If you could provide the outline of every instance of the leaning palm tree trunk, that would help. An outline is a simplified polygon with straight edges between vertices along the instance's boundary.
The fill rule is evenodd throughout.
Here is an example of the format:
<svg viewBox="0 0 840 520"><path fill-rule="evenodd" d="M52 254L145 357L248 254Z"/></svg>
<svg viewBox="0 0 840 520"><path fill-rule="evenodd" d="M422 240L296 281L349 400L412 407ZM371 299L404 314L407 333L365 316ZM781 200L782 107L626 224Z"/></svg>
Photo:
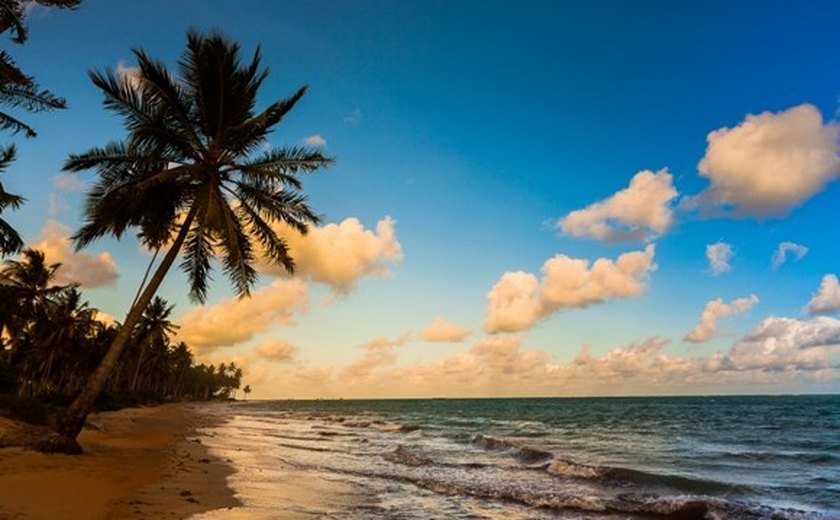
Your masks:
<svg viewBox="0 0 840 520"><path fill-rule="evenodd" d="M82 428L89 412L112 372L135 327L178 255L188 234L198 206L193 206L181 227L175 240L140 296L129 311L123 324L113 343L81 392L68 409L59 419L55 428L66 445L56 446L57 450L72 453L81 453L81 449L75 440Z"/></svg>

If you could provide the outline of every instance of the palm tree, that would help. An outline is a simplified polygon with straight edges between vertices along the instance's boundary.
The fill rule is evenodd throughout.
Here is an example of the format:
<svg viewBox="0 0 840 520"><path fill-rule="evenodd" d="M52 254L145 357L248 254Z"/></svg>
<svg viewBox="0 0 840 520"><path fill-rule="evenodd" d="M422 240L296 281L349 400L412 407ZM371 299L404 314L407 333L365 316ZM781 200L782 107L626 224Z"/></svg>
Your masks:
<svg viewBox="0 0 840 520"><path fill-rule="evenodd" d="M263 152L267 136L305 93L305 86L288 98L273 103L259 113L255 111L258 92L269 71L261 69L259 48L248 63L241 62L239 46L217 33L205 35L190 30L176 75L140 50L134 50L140 74L130 83L112 71L90 73L93 82L105 95L104 107L122 116L128 134L125 140L70 156L63 169L69 171L95 170L100 177L87 196L84 225L74 237L79 249L107 233L119 238L130 228L135 230L140 241L151 250L166 249L165 255L127 315L117 337L86 386L55 426L66 443L53 449L75 451L80 449L74 442L95 399L108 378L136 324L179 254L183 251L181 266L189 277L191 298L204 302L213 258L218 258L238 294L245 297L259 276L254 268L255 244L260 244L268 260L292 272L295 266L285 243L271 225L281 221L302 233L319 220L300 193L299 173L312 172L332 162L315 149L300 147L277 148Z"/></svg>
<svg viewBox="0 0 840 520"><path fill-rule="evenodd" d="M248 395L250 394L252 390L250 386L251 385L246 385L243 389L244 397L245 395L244 400L247 400Z"/></svg>
<svg viewBox="0 0 840 520"><path fill-rule="evenodd" d="M168 335L175 332L176 326L168 319L174 306L170 305L162 298L156 296L145 310L136 327L134 339L139 348L133 377L129 388L132 392L136 390L141 368L147 351L157 346L161 347L164 354L168 346Z"/></svg>
<svg viewBox="0 0 840 520"><path fill-rule="evenodd" d="M0 257L11 253L18 252L23 245L23 241L15 229L0 216ZM6 208L16 209L21 205L24 200L22 197L5 191L2 183L0 183L0 215ZM16 155L16 150L13 145L4 148L0 147L0 173L4 172L14 160Z"/></svg>
<svg viewBox="0 0 840 520"><path fill-rule="evenodd" d="M49 110L66 108L66 101L46 90L40 88L34 79L22 72L10 55L5 51L0 51L0 106L22 109L29 112L40 112ZM82 0L34 0L30 2L19 0L0 0L0 34L10 30L13 43L22 44L28 39L28 30L24 19L31 4L64 8L75 8ZM17 232L4 220L0 217L0 256L18 252L23 244ZM0 129L18 133L22 132L26 137L36 137L36 132L32 127L2 109L0 113ZM15 209L23 202L23 198L6 192L0 183L0 214L7 208ZM14 145L0 146L0 172L4 171L15 158L16 152Z"/></svg>

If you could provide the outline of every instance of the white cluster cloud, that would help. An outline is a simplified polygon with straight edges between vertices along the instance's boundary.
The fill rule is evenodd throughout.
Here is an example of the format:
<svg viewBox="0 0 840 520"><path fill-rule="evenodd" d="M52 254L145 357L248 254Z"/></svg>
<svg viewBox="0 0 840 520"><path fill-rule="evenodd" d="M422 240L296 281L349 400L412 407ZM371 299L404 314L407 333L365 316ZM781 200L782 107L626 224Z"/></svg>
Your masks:
<svg viewBox="0 0 840 520"><path fill-rule="evenodd" d="M319 134L313 134L302 139L302 143L308 146L319 148L323 148L327 146L327 141Z"/></svg>
<svg viewBox="0 0 840 520"><path fill-rule="evenodd" d="M810 314L825 314L840 311L840 284L836 275L832 274L826 274L822 279L821 284L818 290L813 296L808 305L807 309Z"/></svg>
<svg viewBox="0 0 840 520"><path fill-rule="evenodd" d="M271 339L260 343L254 350L254 352L257 356L266 360L275 361L290 361L298 349L292 344L286 341L275 339Z"/></svg>
<svg viewBox="0 0 840 520"><path fill-rule="evenodd" d="M840 320L828 317L817 317L807 321L780 317L771 317L766 319L753 331L734 345L730 353L729 358L736 369L740 370L757 369L769 371L801 370L812 371L832 368L832 355L840 351Z"/></svg>
<svg viewBox="0 0 840 520"><path fill-rule="evenodd" d="M421 337L424 341L431 342L444 342L457 343L463 341L466 337L470 335L470 331L464 327L448 321L441 317L436 317L421 333Z"/></svg>
<svg viewBox="0 0 840 520"><path fill-rule="evenodd" d="M810 248L793 242L785 241L780 243L773 256L772 261L772 266L777 269L786 263L789 253L793 256L794 262L802 259L808 252Z"/></svg>
<svg viewBox="0 0 840 520"><path fill-rule="evenodd" d="M672 202L679 194L673 186L671 174L665 168L655 173L649 170L640 171L632 179L628 187L615 193L611 197L570 213L557 222L563 234L578 237L591 237L607 241L616 241L654 239L662 235L671 227L673 219Z"/></svg>
<svg viewBox="0 0 840 520"><path fill-rule="evenodd" d="M709 179L710 187L694 199L695 204L707 203L731 207L739 214L760 218L784 215L819 192L840 174L840 124L833 122L824 123L820 111L811 104L803 104L777 113L767 112L756 115L748 115L737 127L717 129L709 134L707 150L698 167L701 174Z"/></svg>
<svg viewBox="0 0 840 520"><path fill-rule="evenodd" d="M194 348L201 350L208 350L223 346L229 346L249 340L259 333L264 331L277 324L293 325L295 314L305 311L308 301L306 282L299 279L276 279L269 285L252 291L250 298L228 298L214 305L204 305L193 307L181 318L178 338Z"/></svg>
<svg viewBox="0 0 840 520"><path fill-rule="evenodd" d="M706 247L706 256L709 262L710 267L710 272L715 275L730 271L731 269L730 261L733 255L733 249L731 245L722 241L712 244L708 244Z"/></svg>
<svg viewBox="0 0 840 520"><path fill-rule="evenodd" d="M557 255L544 263L542 269L543 276L540 281L534 274L522 272L506 272L488 293L489 308L485 322L485 329L489 332L513 332L530 328L538 321L564 308L582 308L612 299L629 297L639 295L645 290L649 273L657 268L653 260L655 248L651 243L644 250L622 254L614 261L601 257L591 264L588 260L571 258L564 255Z"/></svg>
<svg viewBox="0 0 840 520"><path fill-rule="evenodd" d="M77 283L82 287L93 288L115 284L118 276L115 263L110 253L105 252L97 254L93 254L85 252L75 252L70 239L71 228L54 220L48 220L40 234L31 245L32 248L43 251L47 263L60 263L61 266L56 273L55 282L59 284Z"/></svg>
<svg viewBox="0 0 840 520"><path fill-rule="evenodd" d="M716 329L717 321L722 318L745 312L759 302L757 295L751 295L750 297L736 299L729 303L726 303L720 298L707 302L695 328L686 335L684 339L691 342L698 343L709 341L712 337Z"/></svg>
<svg viewBox="0 0 840 520"><path fill-rule="evenodd" d="M402 248L395 232L395 221L389 217L385 217L377 223L375 232L365 228L357 218L348 218L338 224L333 223L311 228L305 236L280 223L275 224L275 229L287 242L291 256L296 262L295 275L328 285L335 291L342 294L350 291L358 280L368 275L383 276L388 274L388 264L400 261L402 257ZM286 274L282 267L260 261L257 267L264 273L281 276Z"/></svg>

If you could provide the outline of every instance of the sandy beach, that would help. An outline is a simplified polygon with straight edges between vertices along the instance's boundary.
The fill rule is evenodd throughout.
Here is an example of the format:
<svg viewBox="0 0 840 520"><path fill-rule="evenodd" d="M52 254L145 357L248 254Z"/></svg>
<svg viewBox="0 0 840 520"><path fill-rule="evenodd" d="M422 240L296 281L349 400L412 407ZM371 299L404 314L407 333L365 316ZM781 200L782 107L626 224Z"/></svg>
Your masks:
<svg viewBox="0 0 840 520"><path fill-rule="evenodd" d="M196 428L211 424L219 418L201 413L200 405L173 404L154 407L129 409L92 415L80 438L85 453L81 456L49 455L18 449L0 449L0 519L67 520L184 518L207 511L235 507L238 503L224 478L232 472L231 467L211 455L195 434Z"/></svg>

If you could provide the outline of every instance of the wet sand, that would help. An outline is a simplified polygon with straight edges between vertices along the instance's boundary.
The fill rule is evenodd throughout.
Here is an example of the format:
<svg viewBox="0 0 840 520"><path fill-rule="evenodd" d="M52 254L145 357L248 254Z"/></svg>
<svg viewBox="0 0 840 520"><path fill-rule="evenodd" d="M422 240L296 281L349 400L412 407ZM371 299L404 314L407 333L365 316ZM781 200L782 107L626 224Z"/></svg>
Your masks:
<svg viewBox="0 0 840 520"><path fill-rule="evenodd" d="M174 404L155 407L130 409L93 415L79 440L85 451L81 456L49 455L18 449L0 449L0 520L24 519L41 520L154 519L180 519L211 510L232 508L239 504L226 483L226 477L232 473L232 467L211 455L195 434L196 428L210 425L222 417L203 413L201 408L212 405Z"/></svg>

